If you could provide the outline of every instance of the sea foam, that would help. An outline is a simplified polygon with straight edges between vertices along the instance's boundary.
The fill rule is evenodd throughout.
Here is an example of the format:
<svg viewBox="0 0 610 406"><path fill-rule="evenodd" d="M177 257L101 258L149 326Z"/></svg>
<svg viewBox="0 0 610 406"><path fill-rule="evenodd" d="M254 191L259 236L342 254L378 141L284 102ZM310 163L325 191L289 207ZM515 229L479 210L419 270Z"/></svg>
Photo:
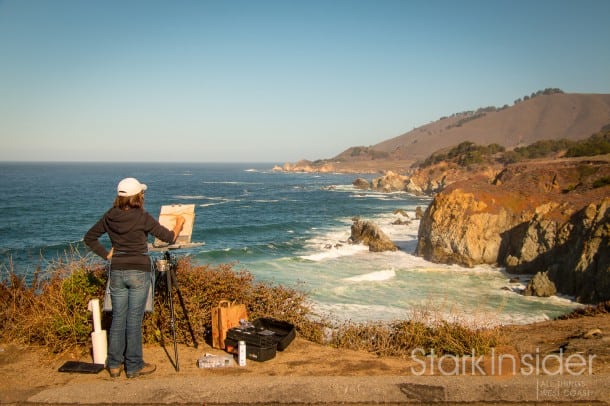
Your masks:
<svg viewBox="0 0 610 406"><path fill-rule="evenodd" d="M391 270L385 270L373 272L368 273L361 275L345 278L343 280L351 282L366 282L385 281L393 278L397 275L393 269Z"/></svg>

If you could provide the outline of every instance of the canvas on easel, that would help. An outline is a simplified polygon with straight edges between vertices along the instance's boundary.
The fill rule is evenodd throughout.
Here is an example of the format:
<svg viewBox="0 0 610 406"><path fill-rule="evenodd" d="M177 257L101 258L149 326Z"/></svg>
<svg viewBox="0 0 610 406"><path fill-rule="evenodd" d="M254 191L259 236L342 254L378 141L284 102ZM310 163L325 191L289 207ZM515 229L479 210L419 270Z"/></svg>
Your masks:
<svg viewBox="0 0 610 406"><path fill-rule="evenodd" d="M165 205L161 207L159 218L159 223L172 231L176 223L176 216L180 216L184 217L185 221L184 225L176 241L171 246L189 245L191 242L192 233L195 216L195 204L175 204L173 205ZM170 245L156 238L152 246L156 248L165 247L169 247Z"/></svg>

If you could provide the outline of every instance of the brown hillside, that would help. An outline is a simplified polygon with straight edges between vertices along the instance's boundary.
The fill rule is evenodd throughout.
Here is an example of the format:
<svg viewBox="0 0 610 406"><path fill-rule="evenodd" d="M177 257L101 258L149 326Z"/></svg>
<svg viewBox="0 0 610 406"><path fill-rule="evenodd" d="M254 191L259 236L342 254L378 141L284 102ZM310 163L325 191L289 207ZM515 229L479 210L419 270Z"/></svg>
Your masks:
<svg viewBox="0 0 610 406"><path fill-rule="evenodd" d="M583 139L598 131L605 125L610 124L610 94L557 94L538 96L498 111L488 112L477 118L470 117L466 114L455 115L418 128L397 137L379 143L371 147L375 150L390 153L393 159L414 160L424 159L432 153L440 149L456 145L466 140L483 145L494 143L502 145L509 149L547 139L557 139L564 138L574 140Z"/></svg>

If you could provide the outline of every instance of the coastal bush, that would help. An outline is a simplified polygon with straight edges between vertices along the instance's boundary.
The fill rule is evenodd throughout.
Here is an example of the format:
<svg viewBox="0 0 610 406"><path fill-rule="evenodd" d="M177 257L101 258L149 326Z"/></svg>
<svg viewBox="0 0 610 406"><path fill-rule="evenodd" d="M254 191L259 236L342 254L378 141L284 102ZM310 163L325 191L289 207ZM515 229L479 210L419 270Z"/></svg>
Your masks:
<svg viewBox="0 0 610 406"><path fill-rule="evenodd" d="M577 143L569 148L566 153L566 156L571 157L593 156L606 154L610 153L610 130L606 129L601 132L593 135L588 138Z"/></svg>
<svg viewBox="0 0 610 406"><path fill-rule="evenodd" d="M53 354L80 347L83 351L89 344L91 331L93 331L92 318L88 308L89 301L96 298L102 300L107 277L103 264L93 262L91 257L73 257L66 260L59 260L44 271L37 271L31 282L27 283L25 277L17 275L13 269L6 269L0 284L0 301L4 304L0 309L0 340L47 347ZM324 321L311 321L306 295L297 290L262 282L256 282L250 272L234 270L232 264L195 266L186 258L178 261L176 272L179 289L172 289L178 343L192 344L191 330L197 340L209 339L211 322L211 310L222 299L246 304L250 320L260 317L272 317L294 323L299 335L313 341L322 342ZM170 337L170 317L164 277L156 283L155 312L145 315L143 326L144 342L164 342L164 337ZM107 330L111 322L111 313L102 313L102 328Z"/></svg>
<svg viewBox="0 0 610 406"><path fill-rule="evenodd" d="M52 352L58 352L87 342L91 331L87 308L89 298L99 290L95 285L97 277L87 271L91 265L85 258L79 258L68 261L58 260L49 267L47 272L42 272L39 268L35 273L31 282L27 283L24 277L20 277L12 270L6 270L9 276L3 277L0 286L0 301L5 304L0 312L0 322L3 327L0 333L0 339L31 345L39 345L47 347Z"/></svg>
<svg viewBox="0 0 610 406"><path fill-rule="evenodd" d="M481 146L469 141L465 141L445 151L439 151L432 154L421 164L421 168L425 168L441 162L447 162L454 163L461 167L467 167L473 165L484 163L485 161L490 160L493 155L504 152L506 149L498 144L490 144L486 146Z"/></svg>
<svg viewBox="0 0 610 406"><path fill-rule="evenodd" d="M505 157L505 162L513 162L530 159L549 157L567 149L574 145L574 142L566 139L559 139L557 140L542 140L523 147L518 147L513 150L513 153Z"/></svg>

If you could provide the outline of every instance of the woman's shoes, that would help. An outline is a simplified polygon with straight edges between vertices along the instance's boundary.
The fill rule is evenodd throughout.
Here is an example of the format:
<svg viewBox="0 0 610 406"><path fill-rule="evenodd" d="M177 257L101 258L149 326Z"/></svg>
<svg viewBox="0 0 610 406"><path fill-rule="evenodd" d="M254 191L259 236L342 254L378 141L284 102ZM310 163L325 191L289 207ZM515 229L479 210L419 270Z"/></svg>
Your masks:
<svg viewBox="0 0 610 406"><path fill-rule="evenodd" d="M155 372L156 368L155 364L145 363L143 367L139 370L134 372L126 372L127 379L128 378L134 378L140 376L147 375L152 373Z"/></svg>
<svg viewBox="0 0 610 406"><path fill-rule="evenodd" d="M110 377L115 378L119 377L121 373L123 367L121 366L117 368L107 368L110 375Z"/></svg>

